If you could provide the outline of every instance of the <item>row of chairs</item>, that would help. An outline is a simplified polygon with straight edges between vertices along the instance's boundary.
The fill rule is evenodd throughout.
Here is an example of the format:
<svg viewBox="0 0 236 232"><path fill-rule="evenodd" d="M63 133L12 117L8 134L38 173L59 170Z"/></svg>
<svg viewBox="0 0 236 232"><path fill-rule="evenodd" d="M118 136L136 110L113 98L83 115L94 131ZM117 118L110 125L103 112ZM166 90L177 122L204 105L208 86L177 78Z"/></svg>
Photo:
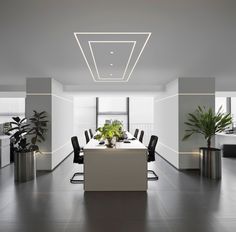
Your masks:
<svg viewBox="0 0 236 232"><path fill-rule="evenodd" d="M87 130L84 131L86 143L88 143L90 140L91 139L93 138L93 134L92 129L89 129L89 133ZM90 135L90 136L89 137L89 135Z"/></svg>
<svg viewBox="0 0 236 232"><path fill-rule="evenodd" d="M85 136L85 140L87 144L90 140L91 139L93 138L93 134L92 129L89 129L89 131L87 130L84 131ZM139 141L142 143L143 142L144 132L142 129L140 132L139 139ZM134 136L137 140L138 137L139 131L139 129L135 129Z"/></svg>
<svg viewBox="0 0 236 232"><path fill-rule="evenodd" d="M144 132L142 129L140 132L139 139L139 141L142 143L143 142ZM137 140L138 139L139 129L135 129L134 136Z"/></svg>
<svg viewBox="0 0 236 232"><path fill-rule="evenodd" d="M74 152L74 156L73 163L83 164L84 162L84 157L85 156L81 155L82 151L82 149L79 144L77 136L73 136L71 139L72 144ZM148 151L147 161L150 162L156 161L155 160L155 149L158 141L158 137L154 135L152 135L150 139L149 143L147 147ZM71 183L79 183L83 182L83 179L77 180L79 179L75 179L76 176L80 176L84 174L83 172L76 172L72 177L70 180ZM148 180L158 180L158 177L156 173L152 170L148 170L148 173L150 173L154 176L152 177L148 177Z"/></svg>
<svg viewBox="0 0 236 232"><path fill-rule="evenodd" d="M91 139L93 138L93 134L92 129L88 129L90 130L86 130L84 131L85 139L85 140L87 144L90 140ZM142 143L143 142L144 132L142 129L140 132L139 139L139 141ZM137 140L138 139L139 129L135 129L134 136Z"/></svg>

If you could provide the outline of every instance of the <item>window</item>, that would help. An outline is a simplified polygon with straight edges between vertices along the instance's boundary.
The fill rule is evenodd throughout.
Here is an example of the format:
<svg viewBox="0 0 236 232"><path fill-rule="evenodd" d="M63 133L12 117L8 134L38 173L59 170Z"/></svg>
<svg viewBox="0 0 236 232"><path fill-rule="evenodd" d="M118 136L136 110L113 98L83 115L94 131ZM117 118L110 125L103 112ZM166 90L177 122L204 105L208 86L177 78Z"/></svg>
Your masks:
<svg viewBox="0 0 236 232"><path fill-rule="evenodd" d="M23 98L0 98L0 124L12 121L12 117L15 116L24 117L25 113L25 99Z"/></svg>
<svg viewBox="0 0 236 232"><path fill-rule="evenodd" d="M232 97L231 100L231 114L233 118L233 126L236 127L236 97Z"/></svg>
<svg viewBox="0 0 236 232"><path fill-rule="evenodd" d="M218 112L219 108L222 107L222 112L226 113L227 111L227 98L225 97L216 97L215 100L215 111Z"/></svg>
<svg viewBox="0 0 236 232"><path fill-rule="evenodd" d="M230 113L233 119L233 125L231 126L236 127L236 97L216 97L215 106L216 113L221 105L222 107L222 111L225 113Z"/></svg>
<svg viewBox="0 0 236 232"><path fill-rule="evenodd" d="M97 117L97 127L99 127L103 125L106 121L114 120L118 120L122 122L125 130L129 130L129 98L121 97L101 97L96 99Z"/></svg>

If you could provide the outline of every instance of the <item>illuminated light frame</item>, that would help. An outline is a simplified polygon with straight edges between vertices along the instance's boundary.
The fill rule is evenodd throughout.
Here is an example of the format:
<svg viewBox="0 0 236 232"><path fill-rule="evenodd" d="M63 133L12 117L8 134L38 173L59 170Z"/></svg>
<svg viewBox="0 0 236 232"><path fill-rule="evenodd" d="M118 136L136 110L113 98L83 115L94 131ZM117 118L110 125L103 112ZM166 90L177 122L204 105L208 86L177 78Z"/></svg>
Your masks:
<svg viewBox="0 0 236 232"><path fill-rule="evenodd" d="M110 80L114 81L115 80L120 80L120 81L124 80L124 78L126 74L127 69L131 59L134 49L135 45L136 45L136 41L88 41L90 50L91 52L95 67L98 77L99 80L108 80L106 81ZM125 67L125 70L122 76L122 78L101 78L99 73L98 70L96 61L94 55L93 50L91 44L92 43L131 43L133 44L130 55L129 56L127 63Z"/></svg>
<svg viewBox="0 0 236 232"><path fill-rule="evenodd" d="M84 58L87 65L92 76L94 81L97 82L128 82L133 71L148 41L152 33L150 32L74 32L74 35L77 42ZM109 78L112 80L107 80L108 78L105 80L96 80L93 74L93 72L89 64L85 54L77 36L78 35L107 35L105 34L110 35L148 35L141 49L133 66L131 70L127 79L125 80L114 80L114 78Z"/></svg>

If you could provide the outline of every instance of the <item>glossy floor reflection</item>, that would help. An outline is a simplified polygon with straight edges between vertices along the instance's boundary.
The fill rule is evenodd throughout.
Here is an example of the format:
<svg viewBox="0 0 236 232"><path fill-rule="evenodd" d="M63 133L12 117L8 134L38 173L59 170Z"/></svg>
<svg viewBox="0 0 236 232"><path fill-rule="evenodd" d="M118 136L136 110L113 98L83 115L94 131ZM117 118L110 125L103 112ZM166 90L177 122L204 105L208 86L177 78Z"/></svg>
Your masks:
<svg viewBox="0 0 236 232"><path fill-rule="evenodd" d="M84 193L82 185L76 185L70 184L69 180L73 173L78 170L78 165L72 165L72 155L57 168L53 172L47 173L38 173L37 180L19 184L14 183L13 174L13 165L0 169L0 232L29 232L33 231L64 232L111 232L142 232L146 231L171 232L200 232L231 232L236 231L236 159L230 158L223 158L223 179L219 182L200 178L197 172L190 171L186 172L179 172L159 157L155 163L149 166L159 174L159 180L155 181L149 182L148 192L90 192Z"/></svg>

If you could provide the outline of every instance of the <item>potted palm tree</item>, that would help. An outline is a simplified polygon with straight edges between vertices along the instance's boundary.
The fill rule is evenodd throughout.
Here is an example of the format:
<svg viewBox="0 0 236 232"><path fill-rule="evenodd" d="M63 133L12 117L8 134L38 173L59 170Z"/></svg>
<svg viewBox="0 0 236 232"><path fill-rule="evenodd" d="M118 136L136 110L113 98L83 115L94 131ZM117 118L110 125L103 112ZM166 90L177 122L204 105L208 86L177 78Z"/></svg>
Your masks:
<svg viewBox="0 0 236 232"><path fill-rule="evenodd" d="M207 143L207 147L203 147L199 148L200 150L200 174L203 176L214 179L221 179L221 150L217 148L212 148L212 139L215 135L217 133L223 132L228 126L232 124L232 118L230 114L223 114L221 106L216 114L211 108L202 107L198 106L194 113L190 113L189 112L187 122L184 123L189 127L185 130L186 134L183 138L184 141L190 137L194 134L201 134L205 139Z"/></svg>
<svg viewBox="0 0 236 232"><path fill-rule="evenodd" d="M97 130L98 133L95 135L95 139L100 140L104 140L106 141L105 145L109 148L113 148L117 139L121 137L122 130L121 129L122 124L120 122L119 124L117 120L109 124L107 123L105 123L103 127L99 127Z"/></svg>
<svg viewBox="0 0 236 232"><path fill-rule="evenodd" d="M46 119L46 112L44 111L39 113L35 110L33 116L29 120L29 124L26 118L13 117L13 121L11 123L12 128L8 130L13 133L10 137L14 145L14 171L15 181L22 182L31 180L35 178L35 153L40 152L38 144L45 140L45 136L47 129L47 125L48 121ZM30 140L30 142L27 141Z"/></svg>

